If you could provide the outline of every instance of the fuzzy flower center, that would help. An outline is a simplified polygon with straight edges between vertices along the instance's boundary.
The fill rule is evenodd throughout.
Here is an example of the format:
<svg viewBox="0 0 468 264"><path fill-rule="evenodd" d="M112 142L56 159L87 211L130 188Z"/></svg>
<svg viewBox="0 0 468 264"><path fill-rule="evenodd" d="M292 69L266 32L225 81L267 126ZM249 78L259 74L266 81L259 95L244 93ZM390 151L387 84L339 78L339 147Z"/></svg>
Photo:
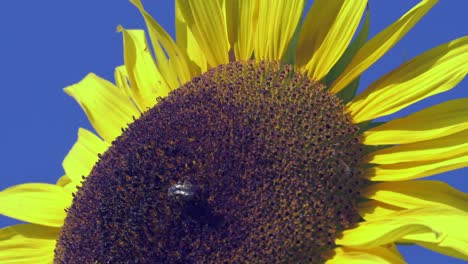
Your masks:
<svg viewBox="0 0 468 264"><path fill-rule="evenodd" d="M358 127L351 122L340 99L329 93L321 83L311 81L302 74L292 72L292 67L274 62L235 62L212 69L174 91L128 127L101 158L76 194L57 243L55 263L319 263L324 261L324 253L335 247L335 239L342 231L355 225L360 218L356 210L360 190L365 183L361 173L362 146L358 138Z"/></svg>

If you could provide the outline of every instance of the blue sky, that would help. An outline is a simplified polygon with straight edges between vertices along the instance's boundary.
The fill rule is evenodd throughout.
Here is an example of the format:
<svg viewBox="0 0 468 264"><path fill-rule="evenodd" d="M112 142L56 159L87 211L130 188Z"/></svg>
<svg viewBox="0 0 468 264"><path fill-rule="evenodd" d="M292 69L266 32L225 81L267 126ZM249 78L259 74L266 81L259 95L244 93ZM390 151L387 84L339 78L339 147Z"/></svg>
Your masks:
<svg viewBox="0 0 468 264"><path fill-rule="evenodd" d="M64 87L77 82L90 71L113 81L113 69L123 63L121 34L116 32L116 26L120 24L127 28L143 28L143 22L137 10L127 0L99 1L91 0L69 1L44 1L5 1L0 9L0 23L2 27L2 35L0 43L0 71L3 101L0 105L0 119L2 123L0 131L0 163L2 167L0 189L16 184L28 182L55 182L63 173L61 165L62 160L76 139L78 127L91 128L84 114L74 100L62 91ZM397 46L362 76L361 89L409 58L438 45L468 34L466 13L468 1L464 0L441 1ZM395 0L389 1L369 0L371 9L371 35L375 34L390 24L419 1L413 0ZM146 8L174 36L174 11L171 1L142 0ZM408 263L465 263L413 246L406 246L401 249ZM400 112L396 116L409 113L446 100L468 96L468 81L464 80L453 90L423 101ZM433 177L447 182L464 192L468 191L467 168ZM0 227L15 223L15 221L0 217Z"/></svg>

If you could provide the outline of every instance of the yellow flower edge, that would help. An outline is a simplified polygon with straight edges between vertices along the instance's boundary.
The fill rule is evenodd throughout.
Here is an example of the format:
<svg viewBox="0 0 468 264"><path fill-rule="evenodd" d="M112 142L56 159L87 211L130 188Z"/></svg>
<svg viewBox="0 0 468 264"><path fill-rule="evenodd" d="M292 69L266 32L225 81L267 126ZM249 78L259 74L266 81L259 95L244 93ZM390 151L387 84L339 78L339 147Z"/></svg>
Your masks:
<svg viewBox="0 0 468 264"><path fill-rule="evenodd" d="M142 112L156 104L155 97L163 97L184 83L214 67L234 60L247 60L254 54L257 60L281 60L285 55L304 11L304 0L264 2L223 0L191 1L176 1L176 43L169 35L145 10L140 0L131 0L141 13L147 25L150 41L146 39L144 30L127 30L119 25L123 36L125 64L115 69L115 84L90 73L80 82L65 89L82 107L98 135L80 127L77 141L63 161L64 174L55 184L29 183L10 187L0 192L0 213L28 223L6 227L0 230L0 263L52 263L54 256L55 242L66 215L64 209L71 205L72 195L80 184L83 175L88 175L98 159L133 118L138 118ZM342 236L336 240L337 247L329 255L328 263L405 263L395 246L396 243L413 243L456 258L468 260L468 238L460 230L468 230L468 216L467 195L442 182L427 180L413 180L468 166L468 98L461 98L445 102L366 130L362 135L362 142L367 146L394 145L368 154L369 167L365 175L376 183L363 190L363 195L367 200L359 204L359 212L364 220L354 228L344 231ZM347 103L346 107L356 125L394 113L427 97L452 89L464 78L468 70L468 37L462 37L434 48L414 58L380 78ZM367 1L345 0L317 0L308 12L298 36L294 66L314 80L322 80L345 53L350 44L367 5ZM438 1L423 0L391 25L361 46L329 87L332 93L340 93L401 39ZM150 42L158 61L148 51Z"/></svg>

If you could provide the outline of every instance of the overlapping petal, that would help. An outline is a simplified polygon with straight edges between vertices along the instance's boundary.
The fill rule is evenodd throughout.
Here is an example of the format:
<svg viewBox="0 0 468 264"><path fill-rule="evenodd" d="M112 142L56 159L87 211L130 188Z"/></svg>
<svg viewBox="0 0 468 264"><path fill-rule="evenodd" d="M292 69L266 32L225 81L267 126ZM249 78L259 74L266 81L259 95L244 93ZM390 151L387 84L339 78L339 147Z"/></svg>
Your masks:
<svg viewBox="0 0 468 264"><path fill-rule="evenodd" d="M429 243L439 248L443 248L448 249L444 252L458 252L451 256L468 258L468 239L462 231L468 229L468 213L451 207L443 206L433 206L431 207L415 208L397 212L383 217L379 219L375 219L360 223L356 228L344 231L343 237L336 240L336 244L340 245L355 248L369 249L397 241L401 241L417 243L421 242L425 243Z"/></svg>
<svg viewBox="0 0 468 264"><path fill-rule="evenodd" d="M350 42L358 26L368 1L323 0L316 0L305 19L297 47L296 56L296 62L298 66L303 68L311 79L316 80L320 80L325 77L328 72L343 54Z"/></svg>
<svg viewBox="0 0 468 264"><path fill-rule="evenodd" d="M370 28L370 9L368 4L366 10L366 14L361 27L359 31L349 46L348 46L343 54L333 67L331 69L322 81L326 85L328 86L336 80L344 71L348 65L349 65L359 49L366 43L369 34ZM344 103L351 101L355 96L359 87L360 77L358 77L349 84L336 95L342 99Z"/></svg>
<svg viewBox="0 0 468 264"><path fill-rule="evenodd" d="M72 193L66 189L57 185L41 183L29 183L12 186L0 192L0 214L1 214L23 221L51 227L61 227L66 216L65 209L71 205L72 199Z"/></svg>
<svg viewBox="0 0 468 264"><path fill-rule="evenodd" d="M453 208L439 207L430 207L426 208L413 209L419 213L418 218L423 220L433 230L429 233L421 233L409 234L401 238L398 242L409 243L415 243L446 255L466 260L468 260L468 239L464 230L467 230L468 226L468 213L465 211L461 211ZM403 221L406 219L400 219Z"/></svg>
<svg viewBox="0 0 468 264"><path fill-rule="evenodd" d="M56 183L56 185L57 185L64 188L71 193L75 193L77 191L77 187L78 187L80 183L75 183L77 182L72 181L70 177L66 175L64 175L58 179Z"/></svg>
<svg viewBox="0 0 468 264"><path fill-rule="evenodd" d="M140 113L125 92L118 88L108 81L99 77L92 73L90 73L81 81L64 89L64 91L75 99L83 109L94 128L105 141L110 143L118 136L122 133L122 128L126 128L129 123L133 122L133 117L138 118Z"/></svg>
<svg viewBox="0 0 468 264"><path fill-rule="evenodd" d="M142 112L155 105L157 97L165 97L171 90L165 79L156 66L147 43L144 31L142 30L127 30L120 26L117 29L123 33L124 51L124 59L132 94L132 98Z"/></svg>
<svg viewBox="0 0 468 264"><path fill-rule="evenodd" d="M426 177L440 173L461 168L468 166L468 155L463 155L449 159L435 160L430 160L415 162L409 162L385 165L377 165L366 170L365 175L372 181L397 181L415 179Z"/></svg>
<svg viewBox="0 0 468 264"><path fill-rule="evenodd" d="M395 146L386 148L370 153L367 157L367 162L375 164L395 164L409 162L425 162L447 160L465 155L468 155L468 129L445 137L425 141Z"/></svg>
<svg viewBox="0 0 468 264"><path fill-rule="evenodd" d="M381 145L402 144L411 143L439 138L450 135L468 129L468 98L463 98L449 101L421 110L405 117L396 119L386 122L379 126L369 129L363 133L363 144L370 145Z"/></svg>
<svg viewBox="0 0 468 264"><path fill-rule="evenodd" d="M281 60L292 38L302 15L304 4L304 0L292 0L288 1L258 1L259 6L257 31L255 41L255 59L262 60Z"/></svg>
<svg viewBox="0 0 468 264"><path fill-rule="evenodd" d="M424 0L406 13L402 17L370 40L361 48L343 73L330 87L331 92L336 93L340 91L360 75L385 54L423 17L439 0Z"/></svg>
<svg viewBox="0 0 468 264"><path fill-rule="evenodd" d="M425 98L448 90L454 87L464 78L468 71L468 37L462 37L437 47L420 55L404 64L375 82L350 102L347 106L354 122L358 123L384 116L391 114L407 106L417 102Z"/></svg>
<svg viewBox="0 0 468 264"><path fill-rule="evenodd" d="M193 0L177 0L177 6L187 26L193 34L199 46L204 53L209 67L214 67L229 62L229 41L228 43L225 21L222 10L221 1L215 0L207 0L203 1Z"/></svg>
<svg viewBox="0 0 468 264"><path fill-rule="evenodd" d="M400 207L388 204L375 200L368 200L366 201L360 202L358 205L358 211L361 217L367 221L370 220L377 219L381 219L382 217L390 215L396 212L405 210L405 208Z"/></svg>
<svg viewBox="0 0 468 264"><path fill-rule="evenodd" d="M59 233L60 229L58 228L29 224L19 224L0 229L0 263L8 264L13 263L35 263L39 264L44 263L51 263L53 262L56 239Z"/></svg>
<svg viewBox="0 0 468 264"><path fill-rule="evenodd" d="M114 77L115 85L123 91L128 97L133 103L132 94L132 90L130 86L128 73L125 65L119 65L121 66L116 67L114 71Z"/></svg>
<svg viewBox="0 0 468 264"><path fill-rule="evenodd" d="M175 1L175 5L176 13L175 11L176 22L175 20L176 38L177 46L186 53L192 65L192 75L195 76L199 74L207 71L208 65L206 57L203 51L198 44L194 35L191 30L188 26L182 13L179 1Z"/></svg>
<svg viewBox="0 0 468 264"><path fill-rule="evenodd" d="M85 129L80 128L78 132L78 138L76 142L71 149L63 161L62 165L67 175L77 187L80 183L84 177L88 176L91 170L98 160L98 154L104 153L110 145L99 138L91 132Z"/></svg>
<svg viewBox="0 0 468 264"><path fill-rule="evenodd" d="M146 23L156 57L157 66L169 86L172 90L177 88L194 77L190 72L196 72L196 69L190 69L190 63L188 63L188 58L184 51L179 49L179 48L170 36L144 8L140 0L130 0L140 11Z"/></svg>
<svg viewBox="0 0 468 264"><path fill-rule="evenodd" d="M363 196L367 197L367 198L379 201L395 206L408 209L423 207L439 206L443 205L453 207L463 211L468 212L468 194L459 191L445 183L439 181L421 180L419 181L409 181L387 182L377 183L370 185L367 189L363 191Z"/></svg>
<svg viewBox="0 0 468 264"><path fill-rule="evenodd" d="M246 0L225 0L225 13L228 36L231 49L230 52L234 52L235 58L237 60L247 60L251 58L254 50L255 42L255 35L257 30L259 2Z"/></svg>
<svg viewBox="0 0 468 264"><path fill-rule="evenodd" d="M66 175L61 176L56 182L56 185L63 187L71 183L72 182L71 178Z"/></svg>

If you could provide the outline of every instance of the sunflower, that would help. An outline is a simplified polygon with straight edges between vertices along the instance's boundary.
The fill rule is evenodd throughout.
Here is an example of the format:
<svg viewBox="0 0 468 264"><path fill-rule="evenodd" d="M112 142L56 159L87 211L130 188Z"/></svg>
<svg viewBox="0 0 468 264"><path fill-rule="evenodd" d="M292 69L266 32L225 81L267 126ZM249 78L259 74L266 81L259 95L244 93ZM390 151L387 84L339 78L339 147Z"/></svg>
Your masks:
<svg viewBox="0 0 468 264"><path fill-rule="evenodd" d="M82 107L98 135L85 129L79 129L77 141L63 161L64 174L55 184L29 183L9 187L0 193L0 213L27 223L0 229L0 259L2 263L268 263L405 263L395 245L411 243L460 259L468 259L468 240L464 230L468 229L467 195L442 182L418 179L467 166L468 162L468 98L454 99L384 123L374 120L394 113L425 98L451 89L465 77L468 67L468 37L462 37L434 48L408 61L371 84L362 93L356 94L360 75L388 51L436 4L437 0L423 0L391 25L368 41L369 11L366 0L316 0L303 19L304 1L236 1L232 0L176 1L176 42L145 10L140 0L131 0L141 13L147 25L151 46L142 30L117 29L123 34L125 64L115 69L115 84L89 73L80 83L64 88Z"/></svg>

